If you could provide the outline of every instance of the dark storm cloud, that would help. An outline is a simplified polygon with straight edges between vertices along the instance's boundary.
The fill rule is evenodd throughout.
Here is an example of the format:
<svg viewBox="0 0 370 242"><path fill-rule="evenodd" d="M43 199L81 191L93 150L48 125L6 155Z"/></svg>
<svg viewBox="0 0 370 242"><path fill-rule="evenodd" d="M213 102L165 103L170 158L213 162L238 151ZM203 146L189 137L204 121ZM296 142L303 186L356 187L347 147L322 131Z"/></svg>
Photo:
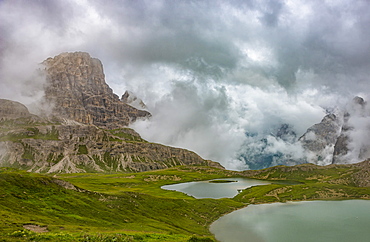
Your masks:
<svg viewBox="0 0 370 242"><path fill-rule="evenodd" d="M117 55L132 62L145 63L161 62L183 64L185 60L196 57L201 58L208 63L217 65L228 68L234 68L238 60L238 51L232 44L228 36L220 34L225 28L224 24L218 20L218 16L219 10L214 8L214 4L206 1L133 1L118 1L111 5L100 3L98 11L103 16L111 18L113 25L117 27L121 35L117 37L119 40L115 49Z"/></svg>

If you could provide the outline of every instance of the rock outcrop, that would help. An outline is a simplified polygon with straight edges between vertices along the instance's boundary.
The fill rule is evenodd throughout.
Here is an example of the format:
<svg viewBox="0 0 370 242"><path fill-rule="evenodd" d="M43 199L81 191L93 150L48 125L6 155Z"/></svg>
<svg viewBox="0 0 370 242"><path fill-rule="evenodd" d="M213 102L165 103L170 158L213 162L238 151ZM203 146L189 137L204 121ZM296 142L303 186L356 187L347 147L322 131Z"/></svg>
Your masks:
<svg viewBox="0 0 370 242"><path fill-rule="evenodd" d="M369 121L369 115L367 104L362 97L355 97L345 108L342 112L325 116L321 122L310 127L304 135L299 140L306 152L308 161L320 165L353 163L370 158L370 142L363 138L370 134Z"/></svg>
<svg viewBox="0 0 370 242"><path fill-rule="evenodd" d="M0 120L11 119L21 118L26 117L30 117L31 115L26 106L18 102L13 101L4 99L0 99Z"/></svg>
<svg viewBox="0 0 370 242"><path fill-rule="evenodd" d="M122 95L121 100L123 102L140 110L147 110L147 107L141 99L139 98L133 93L129 91L127 91Z"/></svg>
<svg viewBox="0 0 370 242"><path fill-rule="evenodd" d="M65 173L84 172L131 171L135 172L166 168L181 165L193 165L212 166L223 168L219 163L205 160L193 152L183 149L170 147L145 141L133 130L126 127L137 119L150 117L150 112L133 107L133 103L145 106L142 101L129 92L125 93L121 100L105 82L102 64L98 59L91 58L89 54L80 52L75 53L64 53L44 61L47 83L45 87L45 101L50 103L53 109L51 117L41 117L31 114L23 104L7 100L0 100L0 165L24 169L32 172Z"/></svg>
<svg viewBox="0 0 370 242"><path fill-rule="evenodd" d="M362 187L370 187L370 159L364 161L353 165L355 167L359 168L359 171L354 174L353 177L353 181L357 186Z"/></svg>
<svg viewBox="0 0 370 242"><path fill-rule="evenodd" d="M0 123L0 162L1 166L15 167L34 172L63 173L88 172L134 171L135 172L160 169L181 165L198 165L222 167L218 163L205 160L193 152L183 149L170 147L145 141L133 130L128 128L112 129L105 129L94 125L58 123L45 120L41 123L30 123L28 119L12 113ZM5 114L11 102L2 100L0 102L8 105L0 106L0 113ZM19 105L22 114L31 115L25 107L18 103L13 102L14 105ZM12 118L15 122L9 122Z"/></svg>
<svg viewBox="0 0 370 242"><path fill-rule="evenodd" d="M319 151L323 149L328 146L334 146L335 143L340 133L341 125L340 121L335 114L329 114L324 117L320 123L316 124L309 128L303 136L301 136L299 140L302 142L304 148L308 149L315 152Z"/></svg>
<svg viewBox="0 0 370 242"><path fill-rule="evenodd" d="M337 164L349 162L346 160L350 157L346 157L350 151L349 144L354 141L355 142L357 140L352 140L351 135L355 128L352 121L357 118L366 116L366 103L363 98L357 96L346 106L346 111L343 117L343 124L340 135L335 143L333 159L333 164ZM366 154L370 148L362 145L361 142L357 142L361 145L359 154L357 154L357 158L362 160L370 157Z"/></svg>
<svg viewBox="0 0 370 242"><path fill-rule="evenodd" d="M126 126L138 119L150 117L150 113L144 110L140 110L121 101L119 98L106 83L102 64L99 59L91 58L89 53L79 52L73 53L63 53L53 58L49 58L44 62L47 79L47 84L45 90L45 99L53 105L53 114L61 118L71 119L84 124L93 124L99 127L112 128L121 128Z"/></svg>
<svg viewBox="0 0 370 242"><path fill-rule="evenodd" d="M313 162L317 164L324 165L330 164L333 156L334 148L340 134L342 120L334 114L329 114L324 117L320 123L314 125L307 130L305 134L300 137L299 140L306 151L310 153L310 155L308 155L309 161Z"/></svg>

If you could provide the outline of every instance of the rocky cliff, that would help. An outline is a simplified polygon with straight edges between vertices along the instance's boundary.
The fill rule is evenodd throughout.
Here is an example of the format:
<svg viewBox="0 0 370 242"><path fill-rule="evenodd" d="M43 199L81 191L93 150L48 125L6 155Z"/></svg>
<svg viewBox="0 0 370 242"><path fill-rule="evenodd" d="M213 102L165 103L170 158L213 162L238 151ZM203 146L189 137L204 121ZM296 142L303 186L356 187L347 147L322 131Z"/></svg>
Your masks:
<svg viewBox="0 0 370 242"><path fill-rule="evenodd" d="M307 130L305 134L300 137L299 140L306 151L310 153L308 156L310 159L316 161L314 163L322 165L326 165L331 163L333 157L334 147L337 141L340 134L342 123L341 118L334 114L329 114L324 117L320 123L314 125Z"/></svg>
<svg viewBox="0 0 370 242"><path fill-rule="evenodd" d="M366 120L369 116L369 113L367 111L367 104L363 98L359 97L355 97L347 106L343 119L344 120L340 135L337 140L334 149L333 163L335 164L346 163L348 159L356 157L360 160L370 158L370 143L364 142L355 133L359 131L362 132L362 136L366 136L366 132L370 132L369 131L368 127L360 127L364 125L366 126L368 125Z"/></svg>
<svg viewBox="0 0 370 242"><path fill-rule="evenodd" d="M133 130L128 128L110 129L101 128L94 125L58 123L43 119L29 113L26 107L21 104L7 100L0 100L0 112L2 116L0 123L0 166L15 167L34 172L61 172L65 173L84 172L127 171L143 171L166 168L181 165L200 165L222 167L218 163L205 160L193 152L183 149L170 147L145 141ZM8 115L10 106L15 107L14 111Z"/></svg>
<svg viewBox="0 0 370 242"><path fill-rule="evenodd" d="M52 116L41 117L31 114L23 104L8 100L0 99L0 165L20 168L35 172L92 172L115 171L142 171L166 168L179 165L208 165L223 168L218 163L205 160L193 152L183 149L170 147L145 141L133 130L126 127L137 119L150 117L150 113L140 108L145 106L142 101L131 93L126 91L121 100L106 83L102 63L97 59L93 58L87 53L77 52L75 53L64 53L44 61L46 78L45 95L45 101L52 106ZM135 104L139 104L139 108L134 108Z"/></svg>
<svg viewBox="0 0 370 242"><path fill-rule="evenodd" d="M304 135L299 140L304 148L308 153L307 157L310 159L309 161L320 165L352 163L370 158L370 142L365 138L366 134L370 134L370 130L368 127L369 114L367 104L362 97L355 97L351 102L347 104L343 111L336 114L330 114L324 117L321 122L310 127Z"/></svg>
<svg viewBox="0 0 370 242"><path fill-rule="evenodd" d="M121 128L126 126L138 119L150 117L150 113L146 111L137 109L120 100L119 98L106 83L102 64L99 59L91 58L89 53L79 52L73 53L63 53L53 58L49 58L43 62L45 66L47 81L45 89L45 100L53 105L53 113L57 116L76 121L85 124L93 124L99 127L112 128Z"/></svg>

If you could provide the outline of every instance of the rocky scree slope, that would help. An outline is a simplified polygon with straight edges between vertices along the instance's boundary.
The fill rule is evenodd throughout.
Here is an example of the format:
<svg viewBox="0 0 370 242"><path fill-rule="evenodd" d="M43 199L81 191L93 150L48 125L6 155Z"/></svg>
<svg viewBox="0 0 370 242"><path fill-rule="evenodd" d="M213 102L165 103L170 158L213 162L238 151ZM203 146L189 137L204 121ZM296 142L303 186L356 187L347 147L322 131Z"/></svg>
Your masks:
<svg viewBox="0 0 370 242"><path fill-rule="evenodd" d="M102 66L99 60L91 58L87 53L76 52L78 53L65 53L45 61L47 78L47 84L45 90L45 99L53 105L52 117L45 118L31 114L23 104L8 100L0 99L0 165L5 166L19 168L35 172L61 172L65 173L84 172L125 171L143 171L166 168L179 165L199 165L223 167L215 162L205 160L193 152L183 149L175 148L148 142L142 139L138 133L131 129L127 128L128 124L139 118L149 118L150 112L137 109L120 100L112 91L105 82Z"/></svg>

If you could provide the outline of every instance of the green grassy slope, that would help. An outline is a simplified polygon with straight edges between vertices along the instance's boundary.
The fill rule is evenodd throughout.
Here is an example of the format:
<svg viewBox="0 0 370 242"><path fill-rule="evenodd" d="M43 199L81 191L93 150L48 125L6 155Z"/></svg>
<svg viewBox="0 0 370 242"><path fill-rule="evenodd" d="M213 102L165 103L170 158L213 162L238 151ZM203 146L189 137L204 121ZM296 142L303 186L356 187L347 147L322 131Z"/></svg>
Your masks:
<svg viewBox="0 0 370 242"><path fill-rule="evenodd" d="M278 180L285 181L294 181L298 183L294 185L288 184L274 184L255 187L245 190L234 198L235 201L257 204L259 203L282 202L291 201L314 200L356 199L370 199L370 187L360 187L356 179L359 173L364 173L363 179L368 180L369 176L364 168L357 165L341 165L319 166L312 164L304 164L291 167L285 166L278 166L256 171L247 171L241 172L248 177L258 179L264 179L274 181ZM369 167L369 160L361 163L365 167Z"/></svg>
<svg viewBox="0 0 370 242"><path fill-rule="evenodd" d="M339 165L323 167L308 164L291 167L280 166L257 171L234 172L215 168L195 166L191 167L175 167L168 169L137 173L90 173L43 175L7 168L0 168L0 241L150 241L214 241L207 227L219 217L234 210L251 204L305 200L362 199L370 199L370 187L360 187L356 179L360 177L365 180L369 179L365 169L370 163L368 162L361 165ZM268 180L275 182L269 185L257 186L246 189L231 199L196 199L179 192L163 190L159 187L163 185L183 182L221 178L230 178L240 176ZM35 233L23 228L26 224L36 225L49 231L45 233Z"/></svg>
<svg viewBox="0 0 370 242"><path fill-rule="evenodd" d="M223 214L230 212L245 205L230 199L202 199L198 200L178 192L161 190L160 185L174 183L173 176L176 172L176 181L180 178L184 180L207 179L222 177L229 175L227 171L199 167L195 169L174 169L141 173L127 174L86 174L64 175L65 180L70 180L79 187L90 191L83 190L77 191L65 188L57 184L57 179L50 176L3 168L0 171L0 224L1 238L17 240L24 236L23 225L30 224L46 227L50 232L46 234L36 236L32 233L25 233L24 240L54 236L53 240L59 239L67 241L84 240L86 236L95 236L98 241L115 234L120 234L122 241L128 238L134 241L149 241L153 240L184 241L199 239L203 237L193 237L193 235L213 237L208 230L208 225ZM100 240L97 234L109 233ZM132 190L132 185L136 183L136 188ZM154 239L159 235L160 239Z"/></svg>

